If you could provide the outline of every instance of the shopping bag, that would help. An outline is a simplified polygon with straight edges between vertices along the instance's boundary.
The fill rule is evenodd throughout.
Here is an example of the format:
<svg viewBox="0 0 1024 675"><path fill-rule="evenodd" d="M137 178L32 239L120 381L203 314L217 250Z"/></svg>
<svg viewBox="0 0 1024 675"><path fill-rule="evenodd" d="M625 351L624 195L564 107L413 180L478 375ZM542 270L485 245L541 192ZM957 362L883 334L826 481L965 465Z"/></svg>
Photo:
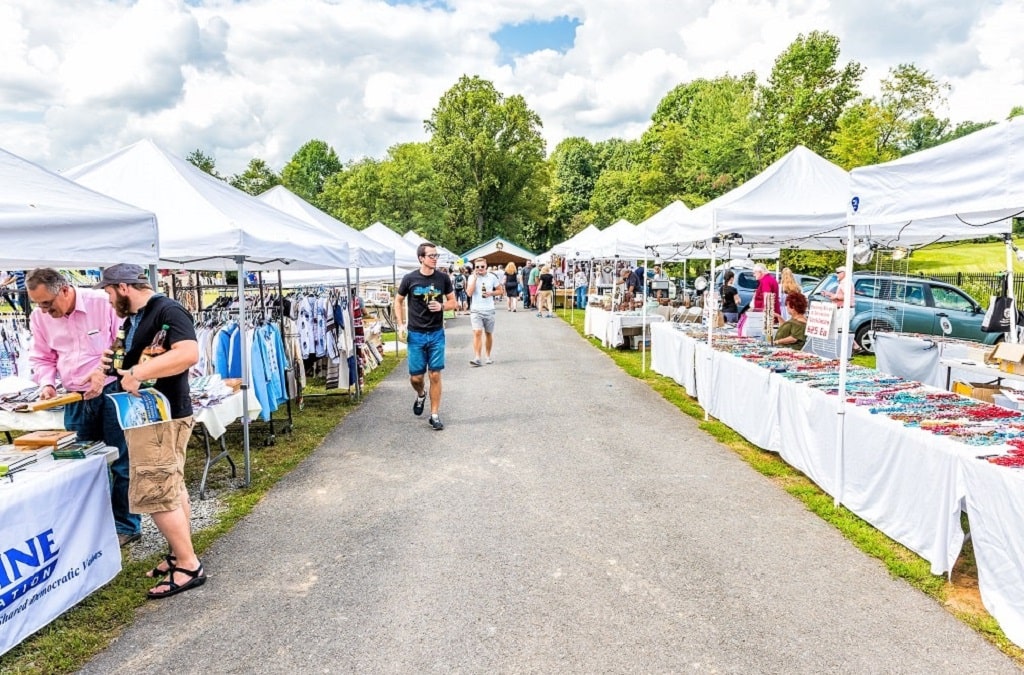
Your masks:
<svg viewBox="0 0 1024 675"><path fill-rule="evenodd" d="M982 323L981 328L982 332L1008 332L1010 328L1011 315L1010 312L1014 310L1013 303L1013 299L1005 296L991 296L989 305ZM1018 325L1020 325L1021 314L1018 312Z"/></svg>

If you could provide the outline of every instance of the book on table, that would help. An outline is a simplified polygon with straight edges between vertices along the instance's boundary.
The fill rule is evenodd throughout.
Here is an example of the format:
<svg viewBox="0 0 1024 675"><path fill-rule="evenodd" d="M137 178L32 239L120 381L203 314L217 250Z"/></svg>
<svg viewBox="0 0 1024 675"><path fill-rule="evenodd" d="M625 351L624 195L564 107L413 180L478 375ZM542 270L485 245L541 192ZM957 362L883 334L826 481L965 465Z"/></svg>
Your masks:
<svg viewBox="0 0 1024 675"><path fill-rule="evenodd" d="M42 430L27 433L14 439L13 444L17 450L34 450L46 447L60 448L75 442L77 438L75 431L57 430Z"/></svg>

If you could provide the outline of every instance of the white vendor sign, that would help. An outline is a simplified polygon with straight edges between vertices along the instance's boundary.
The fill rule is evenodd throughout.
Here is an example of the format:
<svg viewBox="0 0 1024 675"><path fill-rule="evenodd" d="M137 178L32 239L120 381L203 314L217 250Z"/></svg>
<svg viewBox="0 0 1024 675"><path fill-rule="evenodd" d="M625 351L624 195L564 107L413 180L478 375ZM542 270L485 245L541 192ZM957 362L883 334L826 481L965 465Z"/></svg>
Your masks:
<svg viewBox="0 0 1024 675"><path fill-rule="evenodd" d="M44 626L116 576L121 568L121 557L112 516L106 460L102 455L79 460L61 460L50 471L26 471L16 474L12 482L0 485L0 655L4 654L26 637Z"/></svg>

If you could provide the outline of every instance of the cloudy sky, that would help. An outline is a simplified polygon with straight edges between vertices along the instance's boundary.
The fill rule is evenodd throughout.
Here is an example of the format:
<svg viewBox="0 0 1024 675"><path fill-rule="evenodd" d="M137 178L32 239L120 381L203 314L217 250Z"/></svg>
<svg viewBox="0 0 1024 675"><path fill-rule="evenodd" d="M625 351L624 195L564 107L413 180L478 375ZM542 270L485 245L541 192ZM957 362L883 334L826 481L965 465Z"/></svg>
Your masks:
<svg viewBox="0 0 1024 675"><path fill-rule="evenodd" d="M214 156L221 174L239 173L253 156L264 158L278 171L303 142L317 137L333 145L343 162L365 156L380 157L394 143L426 140L423 125L441 96L464 73L489 79L504 95L521 94L542 119L549 152L564 137L578 135L594 140L638 137L659 100L675 85L697 78L755 71L763 82L776 58L799 34L822 29L839 36L843 62L856 59L867 68L862 89L873 94L891 66L911 61L953 86L943 115L955 120L1003 120L1013 105L1024 105L1024 59L1015 43L1024 32L1024 1L1010 0L470 0L5 0L0 3L0 147L57 170L91 160L148 136L181 156L196 148Z"/></svg>

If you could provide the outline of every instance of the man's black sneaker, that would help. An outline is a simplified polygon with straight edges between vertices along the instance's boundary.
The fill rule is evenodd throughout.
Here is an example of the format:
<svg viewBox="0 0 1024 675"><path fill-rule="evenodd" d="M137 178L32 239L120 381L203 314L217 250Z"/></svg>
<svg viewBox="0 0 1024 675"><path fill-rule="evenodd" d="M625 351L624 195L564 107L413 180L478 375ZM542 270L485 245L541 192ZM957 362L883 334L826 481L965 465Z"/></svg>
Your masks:
<svg viewBox="0 0 1024 675"><path fill-rule="evenodd" d="M416 397L413 407L413 411L415 415L420 416L424 409L426 394Z"/></svg>
<svg viewBox="0 0 1024 675"><path fill-rule="evenodd" d="M429 419L430 424L434 430L444 430L444 425L441 421L438 415L431 415Z"/></svg>

